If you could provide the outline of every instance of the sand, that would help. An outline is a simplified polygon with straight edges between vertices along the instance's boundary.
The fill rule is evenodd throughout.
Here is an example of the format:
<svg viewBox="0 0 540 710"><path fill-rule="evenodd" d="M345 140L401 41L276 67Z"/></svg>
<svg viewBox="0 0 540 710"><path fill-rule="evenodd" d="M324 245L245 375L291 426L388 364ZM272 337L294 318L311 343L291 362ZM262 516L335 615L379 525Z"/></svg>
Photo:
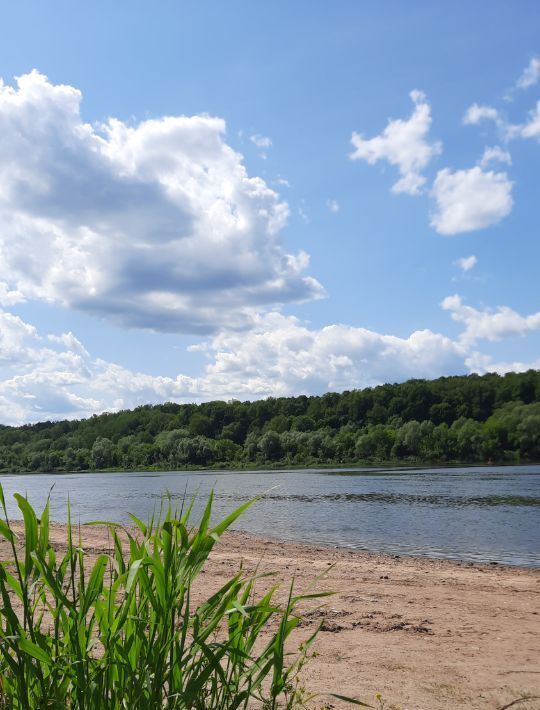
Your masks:
<svg viewBox="0 0 540 710"><path fill-rule="evenodd" d="M305 604L306 617L299 632L299 639L308 636L322 620L323 626L315 646L317 654L302 671L302 681L308 690L322 694L308 706L314 708L353 708L348 704L325 695L328 691L355 697L385 710L437 710L441 708L501 708L519 698L539 696L513 705L518 710L540 709L540 570L494 565L453 562L348 551L342 549L292 544L235 532L228 534L214 550L202 576L205 595L214 590L243 563L248 572L260 563L260 571L272 572L286 585L294 575L297 590L306 589L319 575L325 575L316 584L316 590L336 592L322 602ZM86 528L85 547L90 557L107 549L108 540L105 528ZM65 529L55 524L51 535L60 548L65 544ZM4 543L0 544L1 559L10 557Z"/></svg>

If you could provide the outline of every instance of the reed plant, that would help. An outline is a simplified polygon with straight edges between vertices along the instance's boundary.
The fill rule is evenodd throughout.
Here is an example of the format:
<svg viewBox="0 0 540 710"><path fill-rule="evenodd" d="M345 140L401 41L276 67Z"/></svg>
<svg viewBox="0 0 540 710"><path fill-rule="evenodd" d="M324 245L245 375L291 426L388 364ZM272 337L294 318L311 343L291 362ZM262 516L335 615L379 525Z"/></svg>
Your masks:
<svg viewBox="0 0 540 710"><path fill-rule="evenodd" d="M65 554L56 551L50 536L50 500L39 517L25 496L15 495L25 526L20 541L7 513L3 491L0 485L0 502L6 520L0 520L0 535L8 542L11 559L0 563L0 706L14 709L75 708L82 710L150 709L161 708L213 710L260 707L270 710L296 707L306 701L296 679L317 633L298 646L292 655L286 652L286 642L301 620L298 605L307 598L322 597L325 593L295 595L292 585L285 602L276 602L276 586L258 596L255 589L256 575L247 576L241 569L218 590L201 601L201 572L216 542L250 504L243 505L217 524L211 526L212 494L196 527L190 524L193 501L185 509L173 510L169 499L146 523L131 514L132 528L105 522L110 532L110 551L89 562L80 526L73 525L68 511ZM197 581L198 603L194 603L194 586Z"/></svg>

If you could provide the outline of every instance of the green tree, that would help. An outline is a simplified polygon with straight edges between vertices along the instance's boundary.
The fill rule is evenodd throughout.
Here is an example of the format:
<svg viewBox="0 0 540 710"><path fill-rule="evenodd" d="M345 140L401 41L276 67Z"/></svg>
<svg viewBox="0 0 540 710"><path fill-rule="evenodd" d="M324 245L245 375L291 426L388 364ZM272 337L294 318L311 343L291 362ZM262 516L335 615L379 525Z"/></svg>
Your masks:
<svg viewBox="0 0 540 710"><path fill-rule="evenodd" d="M90 457L93 468L106 468L112 466L114 462L115 448L111 440L105 437L98 437L95 441L91 449Z"/></svg>
<svg viewBox="0 0 540 710"><path fill-rule="evenodd" d="M517 427L517 431L521 455L528 459L540 459L540 414L531 414L524 417Z"/></svg>
<svg viewBox="0 0 540 710"><path fill-rule="evenodd" d="M280 437L278 433L274 431L268 431L260 437L258 444L258 449L261 453L264 460L273 461L278 460L283 454Z"/></svg>

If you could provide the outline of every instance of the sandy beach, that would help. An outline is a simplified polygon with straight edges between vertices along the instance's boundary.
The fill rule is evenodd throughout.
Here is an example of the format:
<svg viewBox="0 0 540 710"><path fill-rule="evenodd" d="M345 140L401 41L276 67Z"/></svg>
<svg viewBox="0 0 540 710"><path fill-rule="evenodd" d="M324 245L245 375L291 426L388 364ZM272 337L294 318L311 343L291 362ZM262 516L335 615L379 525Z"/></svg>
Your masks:
<svg viewBox="0 0 540 710"><path fill-rule="evenodd" d="M315 647L317 653L301 673L306 689L322 694L309 705L313 708L344 708L353 706L327 696L327 691L349 695L386 710L436 710L444 708L502 708L518 698L532 697L513 706L525 710L540 707L540 681L540 570L372 554L330 548L291 544L235 532L227 534L214 550L202 576L205 595L214 590L242 564L248 573L259 563L259 571L271 572L286 586L294 575L296 589L305 591L318 576L317 591L335 591L334 595L318 602L305 603L306 616L297 638L308 637L320 622L324 622ZM110 548L106 528L86 528L84 546L90 557ZM65 545L65 528L55 524L50 535L60 549ZM4 541L0 545L2 560L10 557Z"/></svg>

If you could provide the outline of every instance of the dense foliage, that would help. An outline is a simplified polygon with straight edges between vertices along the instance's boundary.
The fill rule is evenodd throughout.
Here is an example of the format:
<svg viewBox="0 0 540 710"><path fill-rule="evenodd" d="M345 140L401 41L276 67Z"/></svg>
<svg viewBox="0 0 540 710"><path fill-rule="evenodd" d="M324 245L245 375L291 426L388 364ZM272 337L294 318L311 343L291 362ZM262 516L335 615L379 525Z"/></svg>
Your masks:
<svg viewBox="0 0 540 710"><path fill-rule="evenodd" d="M6 519L0 521L0 534L10 545L10 561L0 563L0 595L3 603L0 618L0 707L17 710L74 709L82 710L135 708L181 710L228 710L255 707L271 709L304 707L305 692L297 680L317 631L291 654L289 638L302 620L297 608L302 600L322 598L329 593L295 595L292 588L282 604L275 598L276 586L263 595L254 590L256 577L245 576L242 569L209 597L200 578L209 555L219 538L250 503L244 505L215 526L210 528L212 496L196 528L190 525L190 505L182 512L171 510L146 522L131 516L139 531L109 524L110 550L93 560L85 553L81 532L68 523L65 551L55 549L50 540L49 503L39 518L25 497L15 494L25 524L22 545L8 518L1 485L0 502Z"/></svg>
<svg viewBox="0 0 540 710"><path fill-rule="evenodd" d="M212 466L303 465L361 462L452 462L523 461L540 460L540 371L531 371L519 374L445 377L433 381L417 380L365 389L307 397L273 398L254 402L214 401L198 405L169 403L96 416L80 421L47 422L19 427L0 427L0 469L6 471L42 471L117 468L154 468L175 469Z"/></svg>

